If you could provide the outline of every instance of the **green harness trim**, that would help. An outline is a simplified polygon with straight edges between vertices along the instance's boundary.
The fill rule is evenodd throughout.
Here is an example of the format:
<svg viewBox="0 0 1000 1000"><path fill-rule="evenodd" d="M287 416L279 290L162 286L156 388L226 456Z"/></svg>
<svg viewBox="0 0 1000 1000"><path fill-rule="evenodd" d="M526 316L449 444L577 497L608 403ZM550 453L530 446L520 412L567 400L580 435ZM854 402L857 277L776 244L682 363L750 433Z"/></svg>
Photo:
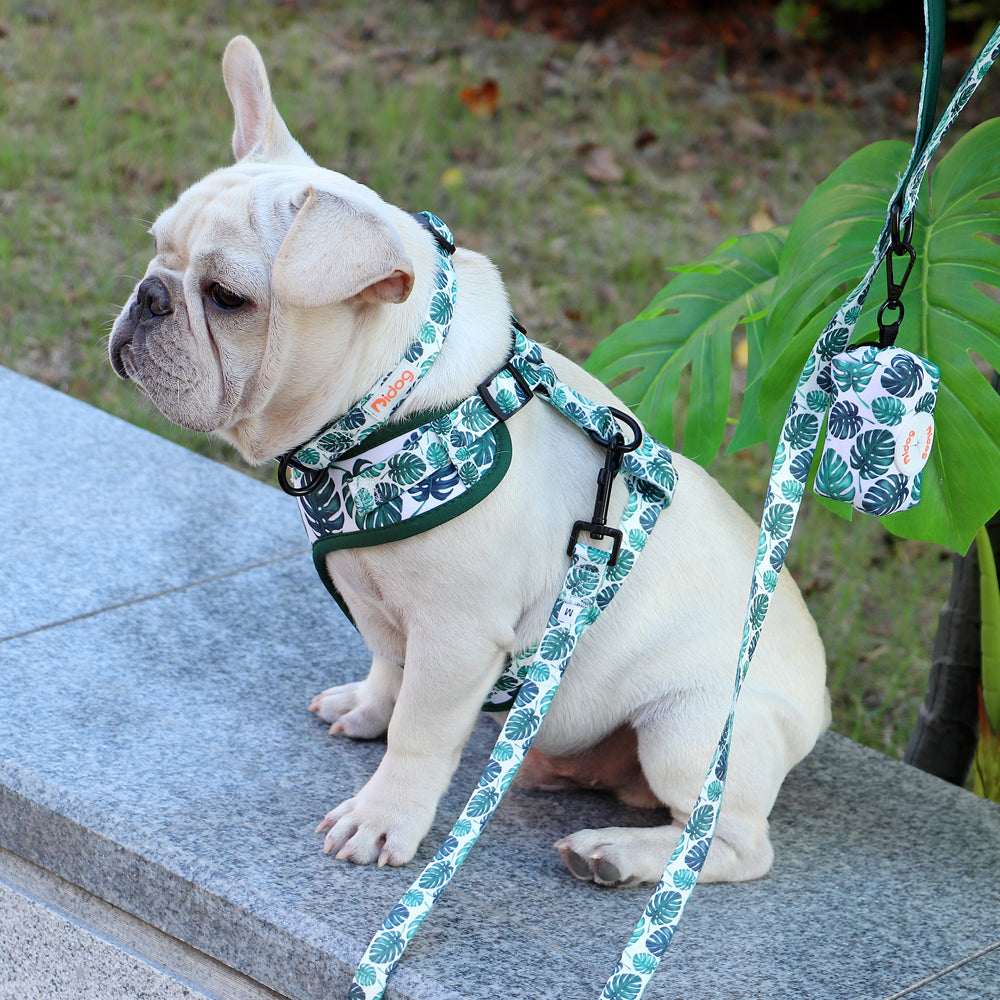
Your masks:
<svg viewBox="0 0 1000 1000"><path fill-rule="evenodd" d="M327 554L343 549L367 547L401 540L432 529L464 513L484 499L499 485L509 468L512 455L511 435L503 423L498 423L486 432L494 441L494 457L492 463L475 484L433 508L402 521L382 524L352 532L323 535L314 540L312 550L314 565L324 585L353 624L353 618L329 573L326 561ZM447 415L446 411L431 417L421 417L410 423L410 430L422 434L429 433L431 421ZM314 494L299 498L300 507L304 509L314 500Z"/></svg>

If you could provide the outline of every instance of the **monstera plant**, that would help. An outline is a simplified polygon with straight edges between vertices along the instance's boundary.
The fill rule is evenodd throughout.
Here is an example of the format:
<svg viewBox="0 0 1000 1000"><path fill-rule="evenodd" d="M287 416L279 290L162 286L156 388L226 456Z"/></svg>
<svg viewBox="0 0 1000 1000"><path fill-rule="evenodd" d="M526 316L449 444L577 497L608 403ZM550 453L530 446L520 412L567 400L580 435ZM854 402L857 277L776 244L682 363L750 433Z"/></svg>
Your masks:
<svg viewBox="0 0 1000 1000"><path fill-rule="evenodd" d="M733 332L742 325L747 339L747 384L729 452L765 441L775 448L800 371L836 307L867 271L897 180L907 161L910 146L901 142L879 142L856 152L814 190L791 226L733 238L701 262L676 269L678 273L636 319L620 327L596 347L587 368L607 382L636 410L651 432L699 462L708 462L719 452L729 423ZM914 221L912 241L917 259L902 296L905 312L896 344L936 363L943 374L935 415L935 445L924 473L922 501L913 509L881 518L886 528L898 536L938 543L964 554L983 525L1000 509L1000 396L990 384L990 369L1000 369L1000 173L1000 118L972 129L942 157L925 186ZM856 328L855 340L870 340L876 328L875 314L886 290L878 277ZM985 676L987 735L996 737L1000 721L1000 676ZM686 411L675 418L675 404L686 370L690 378ZM983 587L985 605L996 588L996 573ZM824 499L822 503L851 517L851 507ZM1000 742L993 743L1000 761Z"/></svg>

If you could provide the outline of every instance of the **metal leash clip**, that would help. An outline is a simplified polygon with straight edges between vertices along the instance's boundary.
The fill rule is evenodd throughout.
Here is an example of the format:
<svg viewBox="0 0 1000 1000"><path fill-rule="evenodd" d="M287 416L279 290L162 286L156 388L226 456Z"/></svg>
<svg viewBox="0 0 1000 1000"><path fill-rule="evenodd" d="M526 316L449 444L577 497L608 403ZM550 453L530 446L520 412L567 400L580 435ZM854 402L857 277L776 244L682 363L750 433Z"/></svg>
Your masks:
<svg viewBox="0 0 1000 1000"><path fill-rule="evenodd" d="M295 452L291 451L280 457L278 468L278 484L283 491L290 496L297 497L308 495L318 486L322 479L323 474L322 470L314 470L300 463L294 458ZM296 486L290 478L288 473L289 467L299 473L304 477L302 485Z"/></svg>
<svg viewBox="0 0 1000 1000"><path fill-rule="evenodd" d="M901 208L898 203L893 205L890 211L890 247L885 257L887 285L887 298L878 311L877 318L879 329L879 348L884 349L894 345L904 313L901 297L907 281L915 263L916 253L911 243L914 225L914 220L912 214L907 221L904 234L900 229L900 218ZM906 268L900 281L895 280L893 265L893 256L908 257ZM887 310L897 314L892 322L886 323L883 318Z"/></svg>
<svg viewBox="0 0 1000 1000"><path fill-rule="evenodd" d="M589 523L578 519L573 527L567 552L571 556L581 531L588 531L592 539L612 538L612 549L608 566L616 565L622 542L622 530L607 525L607 518L613 482L620 468L623 456L639 447L643 437L642 427L630 415L613 408L608 408L616 420L627 424L633 434L633 441L626 443L623 434L619 431L609 440L605 440L590 431L591 438L606 450L604 467L598 472L598 482L593 517Z"/></svg>

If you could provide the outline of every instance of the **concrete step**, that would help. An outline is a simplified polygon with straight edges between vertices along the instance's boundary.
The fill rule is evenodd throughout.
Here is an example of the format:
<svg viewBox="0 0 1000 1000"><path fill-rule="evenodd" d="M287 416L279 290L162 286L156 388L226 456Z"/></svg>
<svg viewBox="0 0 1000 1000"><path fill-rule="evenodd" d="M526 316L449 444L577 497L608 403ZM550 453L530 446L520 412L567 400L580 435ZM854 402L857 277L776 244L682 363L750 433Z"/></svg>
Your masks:
<svg viewBox="0 0 1000 1000"><path fill-rule="evenodd" d="M335 738L305 709L312 693L365 674L364 646L315 577L295 503L268 486L0 368L0 948L0 997L286 997L299 1000L342 997L371 934L420 869L363 869L324 856L313 828L326 811L359 788L378 763L384 746ZM1000 996L1000 807L830 734L788 778L771 818L776 867L759 883L698 887L647 997L974 1000ZM597 998L645 904L647 889L604 890L573 880L550 845L560 836L582 827L656 823L659 817L586 793L532 794L514 788L394 973L388 996L421 1000ZM482 717L417 863L428 861L468 797L497 734L494 722Z"/></svg>

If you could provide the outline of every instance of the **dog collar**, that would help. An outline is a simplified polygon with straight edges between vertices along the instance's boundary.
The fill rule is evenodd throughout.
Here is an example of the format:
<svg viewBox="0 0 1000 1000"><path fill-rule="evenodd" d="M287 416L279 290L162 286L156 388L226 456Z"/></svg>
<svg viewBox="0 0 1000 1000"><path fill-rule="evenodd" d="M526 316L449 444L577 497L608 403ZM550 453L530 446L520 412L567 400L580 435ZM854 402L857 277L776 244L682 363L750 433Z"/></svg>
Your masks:
<svg viewBox="0 0 1000 1000"><path fill-rule="evenodd" d="M438 261L435 284L426 319L395 368L388 372L373 389L346 413L326 426L311 440L279 458L279 485L293 496L317 488L320 477L308 476L308 470L322 470L347 452L358 447L370 435L386 423L414 386L431 367L446 339L457 296L457 284L451 257L455 250L452 233L445 223L432 213L423 212L414 216L435 238ZM295 484L289 480L289 468L298 472Z"/></svg>

